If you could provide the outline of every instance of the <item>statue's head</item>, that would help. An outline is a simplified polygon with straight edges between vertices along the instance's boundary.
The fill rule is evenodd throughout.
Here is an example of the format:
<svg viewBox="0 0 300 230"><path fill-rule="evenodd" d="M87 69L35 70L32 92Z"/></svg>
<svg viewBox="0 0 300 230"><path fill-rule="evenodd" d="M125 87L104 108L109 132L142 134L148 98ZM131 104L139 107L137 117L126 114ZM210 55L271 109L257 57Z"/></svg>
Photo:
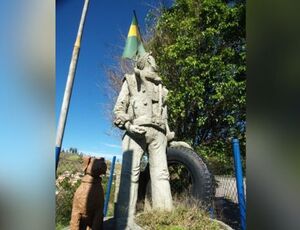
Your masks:
<svg viewBox="0 0 300 230"><path fill-rule="evenodd" d="M104 158L98 158L86 156L84 156L83 159L83 170L85 174L88 174L94 177L98 177L102 174L106 174L105 173L107 169L107 166L105 162Z"/></svg>
<svg viewBox="0 0 300 230"><path fill-rule="evenodd" d="M151 52L146 52L146 53L140 56L138 56L137 64L137 68L142 70L143 69L147 67L150 68L152 68L153 71L156 71L157 69L157 67L154 57L153 57Z"/></svg>

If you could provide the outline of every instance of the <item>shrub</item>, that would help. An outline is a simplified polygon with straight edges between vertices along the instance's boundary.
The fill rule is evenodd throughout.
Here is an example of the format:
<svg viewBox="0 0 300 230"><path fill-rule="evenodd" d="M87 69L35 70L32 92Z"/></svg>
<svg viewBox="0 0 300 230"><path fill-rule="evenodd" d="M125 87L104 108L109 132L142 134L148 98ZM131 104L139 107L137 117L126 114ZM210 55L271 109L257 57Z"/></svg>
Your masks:
<svg viewBox="0 0 300 230"><path fill-rule="evenodd" d="M58 183L57 189L56 202L56 221L57 225L66 226L68 225L70 220L72 208L72 203L74 194L76 190L79 186L80 185L80 181L79 180L73 184L69 177L65 177L62 181Z"/></svg>

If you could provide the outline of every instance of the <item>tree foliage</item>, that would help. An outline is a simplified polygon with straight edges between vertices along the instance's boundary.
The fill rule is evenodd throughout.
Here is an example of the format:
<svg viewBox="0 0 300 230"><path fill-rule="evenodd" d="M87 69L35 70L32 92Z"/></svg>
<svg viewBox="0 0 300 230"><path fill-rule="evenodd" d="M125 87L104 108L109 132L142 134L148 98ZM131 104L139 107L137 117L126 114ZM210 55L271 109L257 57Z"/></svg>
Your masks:
<svg viewBox="0 0 300 230"><path fill-rule="evenodd" d="M206 147L214 152L228 152L230 147L229 138L238 137L245 143L245 99L246 93L245 15L245 1L203 0L176 0L171 8L162 8L160 17L150 17L150 22L154 22L150 28L151 35L147 45L148 50L151 50L158 64L160 73L169 92L168 98L169 118L170 126L176 133L178 139L188 141L195 147L199 146Z"/></svg>

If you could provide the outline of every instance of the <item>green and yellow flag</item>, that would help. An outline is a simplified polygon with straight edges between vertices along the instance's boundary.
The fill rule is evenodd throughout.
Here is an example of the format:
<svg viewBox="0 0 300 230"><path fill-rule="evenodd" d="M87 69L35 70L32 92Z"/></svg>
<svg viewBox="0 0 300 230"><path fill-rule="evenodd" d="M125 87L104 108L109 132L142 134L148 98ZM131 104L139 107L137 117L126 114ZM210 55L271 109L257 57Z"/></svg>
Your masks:
<svg viewBox="0 0 300 230"><path fill-rule="evenodd" d="M137 21L136 15L134 14L130 28L128 34L125 47L123 53L122 58L127 58L131 59L137 55L142 55L146 52L145 51L141 38Z"/></svg>

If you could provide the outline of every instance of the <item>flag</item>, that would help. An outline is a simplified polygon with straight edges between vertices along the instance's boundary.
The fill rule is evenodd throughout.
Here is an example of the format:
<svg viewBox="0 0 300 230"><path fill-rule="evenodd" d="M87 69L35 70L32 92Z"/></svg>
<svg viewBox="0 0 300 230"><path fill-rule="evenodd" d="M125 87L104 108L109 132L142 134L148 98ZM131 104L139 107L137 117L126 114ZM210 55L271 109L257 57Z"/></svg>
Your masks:
<svg viewBox="0 0 300 230"><path fill-rule="evenodd" d="M145 51L141 38L137 21L136 15L134 14L131 24L128 34L125 47L123 53L122 58L127 58L131 59L137 55L142 55L146 52Z"/></svg>

